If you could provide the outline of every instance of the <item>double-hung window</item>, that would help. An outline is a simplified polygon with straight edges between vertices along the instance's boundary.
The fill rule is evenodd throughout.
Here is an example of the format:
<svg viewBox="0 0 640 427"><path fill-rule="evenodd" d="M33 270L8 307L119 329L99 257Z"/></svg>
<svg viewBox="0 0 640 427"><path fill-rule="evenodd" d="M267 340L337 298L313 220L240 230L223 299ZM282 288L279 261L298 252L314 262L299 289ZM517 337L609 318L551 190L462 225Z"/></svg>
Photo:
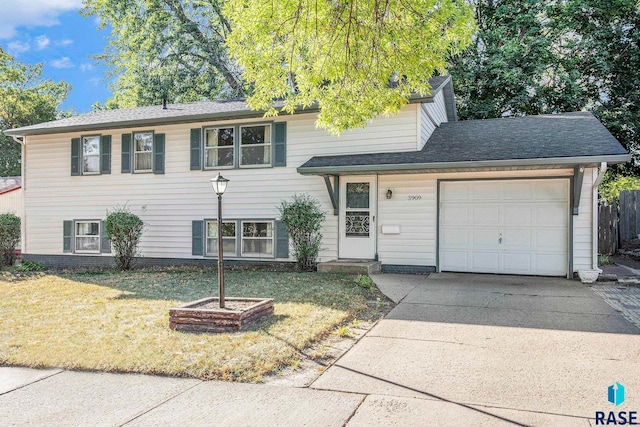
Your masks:
<svg viewBox="0 0 640 427"><path fill-rule="evenodd" d="M100 174L100 136L86 136L82 138L82 175L96 174Z"/></svg>
<svg viewBox="0 0 640 427"><path fill-rule="evenodd" d="M230 255L234 256L237 254L236 245L236 221L229 222L223 221L222 228L222 242L224 255ZM218 255L218 225L217 221L207 221L206 226L206 255Z"/></svg>
<svg viewBox="0 0 640 427"><path fill-rule="evenodd" d="M75 221L75 252L80 253L100 253L100 221Z"/></svg>
<svg viewBox="0 0 640 427"><path fill-rule="evenodd" d="M218 128L209 128L205 129L205 168L224 167L234 167L234 127L220 127Z"/></svg>
<svg viewBox="0 0 640 427"><path fill-rule="evenodd" d="M134 146L134 172L153 172L153 132L139 132L133 134Z"/></svg>
<svg viewBox="0 0 640 427"><path fill-rule="evenodd" d="M274 223L271 221L252 222L242 221L242 255L252 257L274 257Z"/></svg>
<svg viewBox="0 0 640 427"><path fill-rule="evenodd" d="M240 126L240 166L248 166L271 165L271 125L250 125Z"/></svg>

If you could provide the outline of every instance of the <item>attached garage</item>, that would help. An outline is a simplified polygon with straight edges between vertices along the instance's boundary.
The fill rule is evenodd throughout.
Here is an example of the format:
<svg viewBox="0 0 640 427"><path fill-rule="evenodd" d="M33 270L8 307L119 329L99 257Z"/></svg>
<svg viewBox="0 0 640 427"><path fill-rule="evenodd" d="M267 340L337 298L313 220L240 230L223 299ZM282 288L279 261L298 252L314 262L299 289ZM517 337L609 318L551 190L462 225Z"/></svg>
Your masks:
<svg viewBox="0 0 640 427"><path fill-rule="evenodd" d="M569 202L569 178L555 179L537 179L440 182L439 243L439 263L441 271L561 276L567 275L569 264L570 211Z"/></svg>

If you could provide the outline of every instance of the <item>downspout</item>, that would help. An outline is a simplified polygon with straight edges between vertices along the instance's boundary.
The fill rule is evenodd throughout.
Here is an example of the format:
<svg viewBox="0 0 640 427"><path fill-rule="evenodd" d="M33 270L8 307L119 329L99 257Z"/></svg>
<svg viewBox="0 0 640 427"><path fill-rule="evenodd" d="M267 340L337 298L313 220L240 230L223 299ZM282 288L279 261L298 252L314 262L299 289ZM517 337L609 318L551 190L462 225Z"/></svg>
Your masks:
<svg viewBox="0 0 640 427"><path fill-rule="evenodd" d="M23 255L26 251L26 206L25 202L26 198L26 182L25 178L26 150L26 136L20 137L12 135L13 140L21 145L21 182L22 192L21 201L22 205L21 226L21 239L20 246L21 252Z"/></svg>
<svg viewBox="0 0 640 427"><path fill-rule="evenodd" d="M607 170L607 162L601 162L600 169L592 188L592 201L593 205L592 208L592 266L593 270L601 271L598 266L598 187L602 180Z"/></svg>

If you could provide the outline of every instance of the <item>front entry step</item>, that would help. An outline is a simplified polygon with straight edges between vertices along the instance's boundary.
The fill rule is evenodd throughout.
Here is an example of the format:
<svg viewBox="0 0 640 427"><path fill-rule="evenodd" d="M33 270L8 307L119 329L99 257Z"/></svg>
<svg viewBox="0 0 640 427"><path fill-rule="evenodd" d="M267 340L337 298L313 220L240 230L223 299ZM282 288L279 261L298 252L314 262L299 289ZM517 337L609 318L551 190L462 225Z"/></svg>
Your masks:
<svg viewBox="0 0 640 427"><path fill-rule="evenodd" d="M341 259L320 263L318 263L317 270L320 273L342 273L365 274L379 273L381 270L381 262L377 261L365 260Z"/></svg>

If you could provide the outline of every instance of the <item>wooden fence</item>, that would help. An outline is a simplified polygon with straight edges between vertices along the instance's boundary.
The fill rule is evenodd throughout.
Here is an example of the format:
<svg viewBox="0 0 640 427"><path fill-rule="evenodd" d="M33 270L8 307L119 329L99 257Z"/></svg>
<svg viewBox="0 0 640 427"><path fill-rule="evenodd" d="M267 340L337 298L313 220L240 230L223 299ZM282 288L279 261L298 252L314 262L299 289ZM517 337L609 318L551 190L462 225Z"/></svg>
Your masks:
<svg viewBox="0 0 640 427"><path fill-rule="evenodd" d="M619 201L610 206L600 205L598 208L599 227L598 234L598 251L602 254L612 254L618 251L621 242L633 239L637 239L640 232L640 190L625 190L620 193Z"/></svg>
<svg viewBox="0 0 640 427"><path fill-rule="evenodd" d="M618 207L614 200L614 205L598 205L598 218L599 222L598 227L598 253L610 255L616 253L619 246L618 235Z"/></svg>

